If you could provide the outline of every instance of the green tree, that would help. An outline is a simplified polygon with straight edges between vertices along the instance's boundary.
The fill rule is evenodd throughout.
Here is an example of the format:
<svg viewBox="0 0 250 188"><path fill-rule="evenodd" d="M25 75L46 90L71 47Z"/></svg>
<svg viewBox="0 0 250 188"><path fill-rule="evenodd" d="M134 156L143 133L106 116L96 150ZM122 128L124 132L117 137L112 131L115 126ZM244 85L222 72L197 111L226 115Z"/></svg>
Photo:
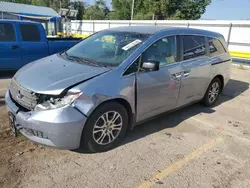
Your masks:
<svg viewBox="0 0 250 188"><path fill-rule="evenodd" d="M175 19L179 19L184 20L184 19L189 20L195 20L200 18L205 12L207 5L209 5L211 2L211 0L205 0L195 1L191 1L185 0L183 4L181 6L178 12L176 13L175 18Z"/></svg>
<svg viewBox="0 0 250 188"><path fill-rule="evenodd" d="M83 19L98 20L102 20L106 19L110 11L109 10L104 0L97 0L95 4L96 5L89 6L86 10L83 16Z"/></svg>
<svg viewBox="0 0 250 188"><path fill-rule="evenodd" d="M48 7L50 7L57 11L61 10L60 9L60 5L62 9L63 8L68 8L70 4L70 0L39 0L44 2L43 3L43 4Z"/></svg>
<svg viewBox="0 0 250 188"><path fill-rule="evenodd" d="M92 6L91 6L87 8L83 17L83 19L92 20L101 20L105 19L105 15L103 11L104 10L101 10L98 6L94 5Z"/></svg>
<svg viewBox="0 0 250 188"><path fill-rule="evenodd" d="M83 17L85 10L86 4L84 2L80 1L76 1L72 2L72 3L75 10L78 10L78 13L76 19L78 20L82 20L83 18Z"/></svg>
<svg viewBox="0 0 250 188"><path fill-rule="evenodd" d="M153 18L158 20L175 19L199 19L204 12L205 12L206 6L210 4L212 0L135 0L134 19L151 19ZM111 18L118 19L130 19L131 13L131 8L132 0L112 0L112 5L114 9L114 14L113 12Z"/></svg>
<svg viewBox="0 0 250 188"><path fill-rule="evenodd" d="M135 0L134 13L134 19L138 19L142 20L149 19L163 20L172 19L187 19L192 20L199 19L205 11L207 6L211 3L211 0ZM68 8L68 6L73 4L74 8L78 11L77 19L102 19L128 20L131 18L131 14L132 0L112 0L112 6L114 10L111 13L106 4L105 0L96 0L94 5L88 7L81 1L61 0L61 8ZM20 3L36 5L44 6L53 8L54 10L59 11L60 7L60 0L15 0L16 3ZM13 2L13 0L4 0L9 2Z"/></svg>
<svg viewBox="0 0 250 188"><path fill-rule="evenodd" d="M112 0L112 6L114 10L114 12L110 13L109 17L110 19L123 20L129 20L131 16L131 8L132 0Z"/></svg>

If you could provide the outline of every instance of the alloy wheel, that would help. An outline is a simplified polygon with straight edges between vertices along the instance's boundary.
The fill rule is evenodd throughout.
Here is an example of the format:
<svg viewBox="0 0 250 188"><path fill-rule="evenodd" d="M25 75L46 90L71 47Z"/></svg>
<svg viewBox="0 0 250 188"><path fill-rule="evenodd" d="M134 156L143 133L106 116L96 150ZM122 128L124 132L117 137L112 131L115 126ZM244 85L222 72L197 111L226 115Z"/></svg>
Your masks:
<svg viewBox="0 0 250 188"><path fill-rule="evenodd" d="M118 112L114 111L109 111L102 114L95 123L93 130L93 138L95 142L101 145L105 145L109 144L115 140L118 136L119 135L123 125L123 122L122 117Z"/></svg>
<svg viewBox="0 0 250 188"><path fill-rule="evenodd" d="M218 96L220 91L220 87L218 82L214 82L210 88L208 95L208 99L210 103L212 103L216 100Z"/></svg>

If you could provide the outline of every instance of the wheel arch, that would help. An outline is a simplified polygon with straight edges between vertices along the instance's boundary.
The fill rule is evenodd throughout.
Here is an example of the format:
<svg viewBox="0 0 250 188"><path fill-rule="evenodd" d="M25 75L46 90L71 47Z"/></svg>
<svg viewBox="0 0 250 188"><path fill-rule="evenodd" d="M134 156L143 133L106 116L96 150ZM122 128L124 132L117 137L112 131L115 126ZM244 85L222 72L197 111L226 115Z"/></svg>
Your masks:
<svg viewBox="0 0 250 188"><path fill-rule="evenodd" d="M128 120L129 126L128 124L128 129L133 129L135 122L135 115L132 110L132 108L130 104L126 99L122 98L112 98L114 99L109 99L102 102L95 107L96 108L92 110L91 114L97 109L101 106L108 103L115 102L121 104L126 110L128 114Z"/></svg>
<svg viewBox="0 0 250 188"><path fill-rule="evenodd" d="M105 106L110 103L115 103L123 106L127 112L128 114L128 124L126 128L123 132L123 137L128 130L131 129L132 124L129 123L132 121L132 109L129 103L126 99L120 98L111 98L113 99L108 99L99 103L91 112L90 114L91 115L87 117L87 120L83 128L81 136L80 147L78 148L83 149L87 148L89 152L90 151L94 152L99 151L105 151L116 146L116 144L112 146L112 144L108 147L100 149L96 148L91 141L92 137L91 138L91 134L89 134L90 130L93 129L90 125L92 125L92 123L90 124L87 123L90 121L96 120L92 118L97 118L95 116L97 116L99 114L95 115L93 113L95 113L100 108L104 107ZM94 116L95 117L91 116L93 114Z"/></svg>
<svg viewBox="0 0 250 188"><path fill-rule="evenodd" d="M221 86L221 93L224 88L224 77L220 74L219 74L215 76L211 82L216 78L220 79L221 83L222 83Z"/></svg>

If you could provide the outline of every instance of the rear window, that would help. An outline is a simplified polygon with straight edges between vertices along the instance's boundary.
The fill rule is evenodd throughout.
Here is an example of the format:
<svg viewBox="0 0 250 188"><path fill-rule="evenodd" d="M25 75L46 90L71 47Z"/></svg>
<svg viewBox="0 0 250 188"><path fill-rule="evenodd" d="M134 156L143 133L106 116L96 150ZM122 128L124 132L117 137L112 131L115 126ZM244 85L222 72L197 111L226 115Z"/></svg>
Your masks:
<svg viewBox="0 0 250 188"><path fill-rule="evenodd" d="M14 41L16 40L15 35L14 28L12 24L8 23L0 23L0 42Z"/></svg>
<svg viewBox="0 0 250 188"><path fill-rule="evenodd" d="M36 25L30 24L22 24L21 23L20 28L21 33L22 41L31 42L36 42L41 40L40 34L39 30Z"/></svg>
<svg viewBox="0 0 250 188"><path fill-rule="evenodd" d="M206 42L205 37L201 36L195 36L189 35L187 36L183 36L183 60L186 60L199 57L204 56L206 52Z"/></svg>
<svg viewBox="0 0 250 188"><path fill-rule="evenodd" d="M208 37L209 45L210 57L214 57L219 55L225 53L226 51L221 42L220 41L220 40L213 38Z"/></svg>
<svg viewBox="0 0 250 188"><path fill-rule="evenodd" d="M205 45L206 47L205 37L201 36L193 36L189 35L187 36L182 36L183 40L183 60L186 60L203 56L205 55L206 50Z"/></svg>

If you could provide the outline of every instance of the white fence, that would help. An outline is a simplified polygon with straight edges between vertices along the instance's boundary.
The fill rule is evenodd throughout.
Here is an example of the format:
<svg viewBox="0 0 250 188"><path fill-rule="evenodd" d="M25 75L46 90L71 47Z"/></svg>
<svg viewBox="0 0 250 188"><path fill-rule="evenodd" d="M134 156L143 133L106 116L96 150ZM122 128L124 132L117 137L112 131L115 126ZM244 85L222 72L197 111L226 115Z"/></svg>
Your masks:
<svg viewBox="0 0 250 188"><path fill-rule="evenodd" d="M202 29L214 31L218 32L224 35L225 38L229 45L229 50L232 52L240 52L249 54L250 58L250 21L230 21L208 20L204 20L188 21L190 20L182 21L170 21L162 20L164 21L146 20L148 21L140 20L129 21L127 20L86 20L76 20L71 22L71 27L69 32L73 33L82 34L88 35L101 30L114 27L125 26L137 26L144 25L165 26L186 27Z"/></svg>

